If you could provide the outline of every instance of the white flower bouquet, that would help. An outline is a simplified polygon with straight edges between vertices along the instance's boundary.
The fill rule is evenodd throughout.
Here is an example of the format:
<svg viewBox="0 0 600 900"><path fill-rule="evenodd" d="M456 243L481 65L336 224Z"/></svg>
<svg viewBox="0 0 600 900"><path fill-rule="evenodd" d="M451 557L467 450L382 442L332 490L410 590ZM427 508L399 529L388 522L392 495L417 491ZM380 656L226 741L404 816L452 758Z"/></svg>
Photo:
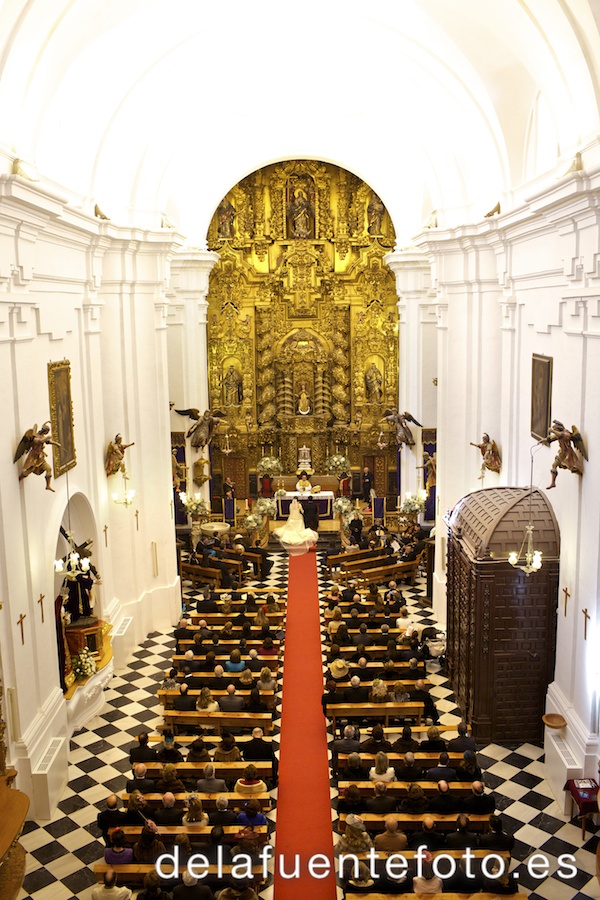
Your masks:
<svg viewBox="0 0 600 900"><path fill-rule="evenodd" d="M179 496L184 507L189 515L196 516L208 516L210 512L209 507L199 493L197 493L192 496L188 495L184 492L180 492Z"/></svg>
<svg viewBox="0 0 600 900"><path fill-rule="evenodd" d="M275 518L276 512L276 503L274 499L268 498L259 498L253 505L253 513L258 516L262 517L266 516L271 519Z"/></svg>
<svg viewBox="0 0 600 900"><path fill-rule="evenodd" d="M258 462L256 468L257 474L260 476L267 475L277 475L282 473L282 464L279 457L269 456L263 456Z"/></svg>
<svg viewBox="0 0 600 900"><path fill-rule="evenodd" d="M79 655L72 658L73 669L74 675L76 680L82 680L96 673L97 669L97 664L88 647L84 647L80 652Z"/></svg>
<svg viewBox="0 0 600 900"><path fill-rule="evenodd" d="M345 472L348 473L350 470L350 460L344 455L340 453L327 457L324 463L325 469L327 473L336 475L338 477Z"/></svg>

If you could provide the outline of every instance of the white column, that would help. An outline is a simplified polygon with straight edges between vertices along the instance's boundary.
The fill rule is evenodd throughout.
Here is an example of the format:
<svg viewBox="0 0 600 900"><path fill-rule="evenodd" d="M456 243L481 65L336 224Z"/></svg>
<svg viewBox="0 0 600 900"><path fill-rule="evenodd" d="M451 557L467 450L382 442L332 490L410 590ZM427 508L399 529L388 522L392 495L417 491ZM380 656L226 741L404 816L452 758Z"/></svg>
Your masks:
<svg viewBox="0 0 600 900"><path fill-rule="evenodd" d="M432 308L429 300L430 280L430 266L427 257L420 251L412 249L395 251L385 256L385 261L395 275L399 300L397 305L399 326L398 335L399 375L399 412L407 411L425 427L436 428L436 400L433 379L436 368L435 330L426 326L435 324L435 318L430 317ZM413 448L403 445L401 459L402 474L401 495L408 491L414 493L417 488L417 467L422 461L420 430L417 426L410 425L416 442Z"/></svg>
<svg viewBox="0 0 600 900"><path fill-rule="evenodd" d="M219 257L216 252L197 249L183 249L172 259L170 288L171 298L168 322L169 393L175 409L198 409L201 415L209 406L208 355L207 333L209 276ZM171 431L188 430L192 422L171 411ZM191 481L191 467L198 455L188 442L186 457ZM201 492L209 502L209 490L207 482ZM202 454L208 458L207 448Z"/></svg>

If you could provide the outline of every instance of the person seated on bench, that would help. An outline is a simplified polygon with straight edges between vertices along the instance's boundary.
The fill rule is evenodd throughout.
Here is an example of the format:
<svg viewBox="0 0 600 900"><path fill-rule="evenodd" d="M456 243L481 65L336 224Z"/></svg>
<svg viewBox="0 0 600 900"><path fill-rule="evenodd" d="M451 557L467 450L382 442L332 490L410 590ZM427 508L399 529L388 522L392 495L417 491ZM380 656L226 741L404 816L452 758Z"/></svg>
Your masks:
<svg viewBox="0 0 600 900"><path fill-rule="evenodd" d="M369 702L374 703L388 703L388 687L387 682L383 681L379 678L373 679L372 688L369 697Z"/></svg>
<svg viewBox="0 0 600 900"><path fill-rule="evenodd" d="M408 751L416 752L419 748L419 742L412 737L412 730L409 725L405 725L402 730L401 737L396 740L392 746L394 752L405 753Z"/></svg>
<svg viewBox="0 0 600 900"><path fill-rule="evenodd" d="M174 889L172 894L173 900L214 900L214 895L212 889L205 884L200 883L198 878L192 875L187 868L182 877L182 884L177 885Z"/></svg>
<svg viewBox="0 0 600 900"><path fill-rule="evenodd" d="M157 872L152 870L145 875L143 884L144 886L143 890L138 893L136 900L170 900L170 894L163 891L160 885L160 881Z"/></svg>
<svg viewBox="0 0 600 900"><path fill-rule="evenodd" d="M138 735L137 742L130 751L129 758L132 765L139 762L155 761L157 758L157 750L148 746L148 733L144 731Z"/></svg>
<svg viewBox="0 0 600 900"><path fill-rule="evenodd" d="M162 796L162 807L158 808L153 811L153 819L156 824L160 826L168 826L181 825L183 817L183 809L176 807L176 800L174 794L168 791Z"/></svg>
<svg viewBox="0 0 600 900"><path fill-rule="evenodd" d="M477 762L477 758L474 752L467 750L464 754L464 759L460 766L456 766L457 779L460 781L473 782L482 780L482 771Z"/></svg>
<svg viewBox="0 0 600 900"><path fill-rule="evenodd" d="M386 753L391 752L392 748L391 743L385 738L383 728L381 724L377 723L372 728L371 736L361 743L360 748L360 753L376 754L380 751Z"/></svg>
<svg viewBox="0 0 600 900"><path fill-rule="evenodd" d="M389 763L388 755L382 751L376 753L375 765L369 770L369 781L390 782L395 780L395 770Z"/></svg>
<svg viewBox="0 0 600 900"><path fill-rule="evenodd" d="M464 812L468 814L487 814L495 812L495 800L492 794L485 794L483 782L475 780L472 784L472 790L471 795L464 800L462 806Z"/></svg>
<svg viewBox="0 0 600 900"><path fill-rule="evenodd" d="M410 783L423 780L424 776L423 770L415 764L415 759L413 751L406 751L404 757L404 761L395 767L396 775L396 780ZM395 745L392 746L395 750Z"/></svg>
<svg viewBox="0 0 600 900"><path fill-rule="evenodd" d="M209 816L203 809L202 802L196 794L192 793L188 798L181 824L187 825L192 823L198 825L205 826L209 824Z"/></svg>
<svg viewBox="0 0 600 900"><path fill-rule="evenodd" d="M170 730L165 730L163 734L163 744L158 748L157 755L157 759L164 764L168 763L175 764L184 760L183 756L179 748L174 741L173 735Z"/></svg>
<svg viewBox="0 0 600 900"><path fill-rule="evenodd" d="M431 861L425 860L422 867L422 876L416 875L413 879L413 892L419 894L436 894L442 892L444 884L441 878L434 873Z"/></svg>
<svg viewBox="0 0 600 900"><path fill-rule="evenodd" d="M244 698L236 692L235 685L229 684L227 687L227 694L219 699L219 705L222 712L241 712L244 708Z"/></svg>
<svg viewBox="0 0 600 900"><path fill-rule="evenodd" d="M122 829L118 828L113 831L111 836L112 842L112 847L107 847L104 853L105 862L112 866L120 864L129 864L133 862L133 848L125 848L125 835Z"/></svg>
<svg viewBox="0 0 600 900"><path fill-rule="evenodd" d="M175 765L171 763L167 763L163 767L160 778L156 783L155 791L159 793L164 793L169 792L174 793L181 793L185 791L185 787L183 783L179 778Z"/></svg>
<svg viewBox="0 0 600 900"><path fill-rule="evenodd" d="M223 733L221 741L217 746L214 752L214 758L215 762L239 762L242 758L241 753L235 742L235 737L228 731Z"/></svg>
<svg viewBox="0 0 600 900"><path fill-rule="evenodd" d="M267 666L263 666L260 672L256 685L259 690L275 690L277 683L272 670Z"/></svg>
<svg viewBox="0 0 600 900"><path fill-rule="evenodd" d="M249 827L253 828L259 826L267 824L267 820L264 814L262 813L260 804L257 799L252 798L247 801L244 810L239 813L237 817L237 822L245 827Z"/></svg>
<svg viewBox="0 0 600 900"><path fill-rule="evenodd" d="M263 700L259 689L257 686L253 686L250 691L250 693L245 703L245 710L249 712L260 713L264 713L268 712L268 706Z"/></svg>
<svg viewBox="0 0 600 900"><path fill-rule="evenodd" d="M272 763L273 779L273 783L277 785L278 775L278 760L272 743L264 740L264 731L259 727L255 727L252 731L252 739L245 744L243 750L244 759L248 762L263 761L268 761Z"/></svg>
<svg viewBox="0 0 600 900"><path fill-rule="evenodd" d="M395 812L396 808L396 800L392 795L388 795L386 783L382 780L377 780L374 785L374 796L366 800L366 812L380 815ZM380 755L385 757L385 754Z"/></svg>
<svg viewBox="0 0 600 900"><path fill-rule="evenodd" d="M152 812L143 795L138 791L134 790L129 796L123 824L138 826L143 825L148 818L152 818Z"/></svg>
<svg viewBox="0 0 600 900"><path fill-rule="evenodd" d="M456 830L446 835L446 846L451 849L459 849L463 850L468 847L472 849L477 847L478 839L477 834L469 829L470 821L467 815L461 813L457 816L456 823Z"/></svg>
<svg viewBox="0 0 600 900"><path fill-rule="evenodd" d="M213 764L207 764L203 770L203 777L196 782L196 789L198 793L225 793L227 789L225 780L214 776L215 769Z"/></svg>
<svg viewBox="0 0 600 900"><path fill-rule="evenodd" d="M257 768L253 763L249 763L245 768L243 776L236 781L234 787L234 791L244 794L262 793L267 791L267 787L265 782L259 778Z"/></svg>
<svg viewBox="0 0 600 900"><path fill-rule="evenodd" d="M366 774L366 769L362 766L361 757L358 752L353 752L348 755L346 768L342 771L344 778L351 782L356 782L365 780Z"/></svg>
<svg viewBox="0 0 600 900"><path fill-rule="evenodd" d="M489 819L490 831L486 833L481 834L479 840L480 849L501 850L505 850L512 854L515 841L514 837L503 831L503 823L500 815L491 814Z"/></svg>
<svg viewBox="0 0 600 900"><path fill-rule="evenodd" d="M235 824L237 820L237 812L228 809L229 801L227 796L223 795L219 795L216 800L216 807L214 811L211 810L209 817L211 824L215 826L223 826Z"/></svg>
<svg viewBox="0 0 600 900"><path fill-rule="evenodd" d="M407 796L402 799L399 804L399 810L410 815L420 815L428 810L429 804L422 788L419 784L411 784L408 790Z"/></svg>
<svg viewBox="0 0 600 900"><path fill-rule="evenodd" d="M164 843L158 839L155 829L157 829L153 822L152 825L144 824L139 841L134 844L134 858L137 863L144 864L154 864L160 855L166 853L166 849Z"/></svg>
<svg viewBox="0 0 600 900"><path fill-rule="evenodd" d="M444 780L440 780L437 786L438 794L429 800L429 810L432 812L446 815L458 813L461 807L461 799L450 791L448 782Z"/></svg>
<svg viewBox="0 0 600 900"><path fill-rule="evenodd" d="M428 769L427 774L427 780L439 782L441 780L448 782L452 782L457 780L456 772L455 769L449 766L449 757L447 752L445 751L440 753L438 765L435 766Z"/></svg>
<svg viewBox="0 0 600 900"><path fill-rule="evenodd" d="M416 702L423 702L425 719L431 719L433 725L437 725L439 721L439 715L434 702L428 690L423 679L419 679L415 682L415 686L411 690L411 701Z"/></svg>
<svg viewBox="0 0 600 900"><path fill-rule="evenodd" d="M426 846L428 850L433 851L443 848L445 845L444 835L436 831L435 820L430 816L423 817L421 830L415 831L411 837L410 844L411 849L417 849L422 845ZM412 785L411 790L415 789L418 785ZM440 886L437 891L442 891Z"/></svg>
<svg viewBox="0 0 600 900"><path fill-rule="evenodd" d="M371 876L369 867L363 862L359 860L358 867L355 867L354 862L349 859L344 860L343 869L341 873L341 879L344 891L354 893L367 893L373 890L375 882Z"/></svg>
<svg viewBox="0 0 600 900"><path fill-rule="evenodd" d="M106 804L106 808L98 813L97 818L97 825L101 832L106 846L111 846L110 833L113 829L121 827L125 822L126 816L124 812L119 809L119 799L115 794L111 794L107 799Z"/></svg>
<svg viewBox="0 0 600 900"><path fill-rule="evenodd" d="M147 777L147 770L144 763L137 763L134 768L134 778L126 780L126 789L129 794L134 790L139 790L142 794L154 792L155 788L155 782L151 779Z"/></svg>
<svg viewBox="0 0 600 900"><path fill-rule="evenodd" d="M452 739L448 742L448 748L449 752L459 752L463 753L466 751L476 752L476 743L473 737L468 736L468 729L465 721L461 721L457 726L458 736Z"/></svg>
<svg viewBox="0 0 600 900"><path fill-rule="evenodd" d="M366 811L366 802L362 796L360 790L356 784L350 784L347 788L344 794L339 797L337 808L338 814L348 814L352 813L359 815Z"/></svg>
<svg viewBox="0 0 600 900"><path fill-rule="evenodd" d="M368 702L370 691L369 687L362 686L360 678L354 674L350 680L350 686L344 690L343 697L345 703L363 703Z"/></svg>
<svg viewBox="0 0 600 900"><path fill-rule="evenodd" d="M117 887L117 875L114 870L110 869L104 873L102 886L98 886L92 890L92 900L129 900L132 896L132 892L128 887Z"/></svg>
<svg viewBox="0 0 600 900"><path fill-rule="evenodd" d="M363 821L361 817L354 814L351 814L346 817L345 824L345 830L341 835L339 840L336 844L334 850L334 856L353 854L357 854L369 851L373 844L372 840L367 832Z"/></svg>
<svg viewBox="0 0 600 900"><path fill-rule="evenodd" d="M408 840L406 835L398 826L398 820L393 816L386 816L384 831L376 835L374 839L374 844L376 851L388 852L402 852L408 847Z"/></svg>

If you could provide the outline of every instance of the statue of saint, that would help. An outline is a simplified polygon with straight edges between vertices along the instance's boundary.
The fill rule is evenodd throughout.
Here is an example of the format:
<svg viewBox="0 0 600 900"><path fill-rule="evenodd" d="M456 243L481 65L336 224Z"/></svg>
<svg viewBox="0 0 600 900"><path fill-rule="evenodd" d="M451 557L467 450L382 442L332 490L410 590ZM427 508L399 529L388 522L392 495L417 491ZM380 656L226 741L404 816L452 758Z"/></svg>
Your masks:
<svg viewBox="0 0 600 900"><path fill-rule="evenodd" d="M312 222L313 210L310 202L304 190L298 188L294 194L294 198L288 207L288 213L292 221L292 231L294 237L302 239L310 238L312 230Z"/></svg>
<svg viewBox="0 0 600 900"><path fill-rule="evenodd" d="M243 397L242 378L240 374L234 366L230 365L228 370L223 380L224 394L224 401L225 405L233 405L237 406L241 405Z"/></svg>
<svg viewBox="0 0 600 900"><path fill-rule="evenodd" d="M225 198L219 206L217 211L218 223L218 236L222 239L231 239L233 236L233 221L237 213L232 204Z"/></svg>
<svg viewBox="0 0 600 900"><path fill-rule="evenodd" d="M382 235L382 221L385 207L379 197L373 191L367 208L368 224L368 233L371 235Z"/></svg>
<svg viewBox="0 0 600 900"><path fill-rule="evenodd" d="M382 385L383 381L382 374L375 363L373 361L365 374L365 385L367 396L367 400L371 402L381 402L383 394Z"/></svg>
<svg viewBox="0 0 600 900"><path fill-rule="evenodd" d="M297 413L301 415L309 415L312 410L310 397L307 392L307 388L306 383L303 382L300 386L300 391L297 402Z"/></svg>

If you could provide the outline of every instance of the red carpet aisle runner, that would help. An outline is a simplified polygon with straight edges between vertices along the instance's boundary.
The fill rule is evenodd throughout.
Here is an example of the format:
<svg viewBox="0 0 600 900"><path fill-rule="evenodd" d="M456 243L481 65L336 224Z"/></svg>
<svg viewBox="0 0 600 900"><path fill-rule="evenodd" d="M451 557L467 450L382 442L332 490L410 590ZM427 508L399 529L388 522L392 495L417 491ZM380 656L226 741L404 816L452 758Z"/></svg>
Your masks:
<svg viewBox="0 0 600 900"><path fill-rule="evenodd" d="M321 704L323 684L319 604L316 553L310 552L301 556L290 557L284 663L280 756L276 835L276 862L274 888L274 900L335 900L336 890L333 864L328 878L314 879L308 872L308 860L316 854L324 854L332 860L333 852L329 774L326 730ZM296 854L300 855L300 878L284 879L279 872L279 857L283 854L286 875L294 872Z"/></svg>

